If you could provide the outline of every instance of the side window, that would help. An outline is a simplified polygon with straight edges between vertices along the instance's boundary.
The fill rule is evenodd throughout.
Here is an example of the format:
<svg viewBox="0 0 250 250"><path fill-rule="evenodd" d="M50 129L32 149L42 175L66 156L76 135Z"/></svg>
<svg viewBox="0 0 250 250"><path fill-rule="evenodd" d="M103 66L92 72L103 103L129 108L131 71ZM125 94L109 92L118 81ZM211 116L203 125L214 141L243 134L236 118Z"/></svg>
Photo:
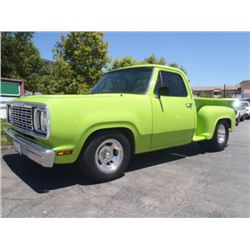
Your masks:
<svg viewBox="0 0 250 250"><path fill-rule="evenodd" d="M169 89L169 96L186 97L187 95L187 91L185 85L181 76L175 73L168 72L164 71L159 71L158 77L154 93L157 94L160 87L168 87Z"/></svg>

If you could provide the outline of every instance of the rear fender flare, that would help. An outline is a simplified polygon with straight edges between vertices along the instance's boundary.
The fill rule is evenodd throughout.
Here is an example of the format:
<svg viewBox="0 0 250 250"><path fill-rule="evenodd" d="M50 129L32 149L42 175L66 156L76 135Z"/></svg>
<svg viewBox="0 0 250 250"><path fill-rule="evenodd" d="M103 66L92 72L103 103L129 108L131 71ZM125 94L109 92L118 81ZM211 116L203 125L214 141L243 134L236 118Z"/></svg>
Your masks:
<svg viewBox="0 0 250 250"><path fill-rule="evenodd" d="M221 120L230 120L231 127L231 131L235 131L235 114L233 109L228 107L220 106L211 106L207 105L200 108L197 115L197 125L196 134L205 136L208 140L212 138L216 127L216 124Z"/></svg>

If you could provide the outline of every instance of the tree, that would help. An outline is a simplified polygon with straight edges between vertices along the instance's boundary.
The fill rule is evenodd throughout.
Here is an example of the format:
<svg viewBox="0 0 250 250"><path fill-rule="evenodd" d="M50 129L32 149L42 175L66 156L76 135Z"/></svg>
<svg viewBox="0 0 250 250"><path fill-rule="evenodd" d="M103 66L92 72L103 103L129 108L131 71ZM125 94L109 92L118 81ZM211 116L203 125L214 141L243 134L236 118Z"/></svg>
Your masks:
<svg viewBox="0 0 250 250"><path fill-rule="evenodd" d="M134 59L133 57L127 55L124 57L116 58L112 61L110 67L109 65L108 70L113 70L121 68L126 67L137 65L150 64L155 64L166 65L166 60L162 57L159 59L154 55L153 54L148 57L147 57L143 60L142 61Z"/></svg>
<svg viewBox="0 0 250 250"><path fill-rule="evenodd" d="M25 80L25 88L28 90L33 91L36 84L34 80L35 76L38 72L41 65L41 61L39 51L34 45L32 41L33 33L31 32L1 32L1 55L2 59L1 70L1 76L11 78L16 78Z"/></svg>
<svg viewBox="0 0 250 250"><path fill-rule="evenodd" d="M175 62L171 63L170 62L169 66L177 68L181 70L186 74L187 74L187 73L186 69L182 66L180 66Z"/></svg>
<svg viewBox="0 0 250 250"><path fill-rule="evenodd" d="M166 61L165 58L161 57L160 59L156 59L158 58L153 54L143 60L142 63L143 64L153 64L166 65Z"/></svg>
<svg viewBox="0 0 250 250"><path fill-rule="evenodd" d="M41 93L44 94L58 94L62 93L59 82L59 80L55 73L56 72L55 67L55 63L47 60L42 60L41 66L39 71L38 74L34 75L30 75L36 80L36 91Z"/></svg>
<svg viewBox="0 0 250 250"><path fill-rule="evenodd" d="M107 69L109 70L113 70L125 67L133 66L139 64L138 60L137 62L133 57L126 55L128 56L126 56L122 58L117 58L112 61L114 62L111 62L111 66Z"/></svg>
<svg viewBox="0 0 250 250"><path fill-rule="evenodd" d="M63 93L84 93L88 88L93 86L100 78L103 74L102 70L106 65L109 60L107 53L107 43L103 39L103 33L99 32L72 32L64 36L62 36L60 41L57 42L54 51L54 59L56 60L55 67L55 76L60 80L60 84L62 84L62 89Z"/></svg>

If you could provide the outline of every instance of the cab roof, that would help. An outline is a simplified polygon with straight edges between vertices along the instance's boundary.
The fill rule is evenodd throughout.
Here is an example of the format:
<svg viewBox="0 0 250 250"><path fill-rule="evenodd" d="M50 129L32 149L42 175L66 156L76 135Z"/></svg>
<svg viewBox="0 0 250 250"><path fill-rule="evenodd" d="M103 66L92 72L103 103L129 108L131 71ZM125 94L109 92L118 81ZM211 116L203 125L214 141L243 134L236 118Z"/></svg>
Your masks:
<svg viewBox="0 0 250 250"><path fill-rule="evenodd" d="M148 67L157 68L161 68L165 69L174 70L179 72L184 73L183 71L178 68L164 65L156 64L140 64L142 65L137 65L125 67L113 70L106 72L108 73L124 69L137 68Z"/></svg>

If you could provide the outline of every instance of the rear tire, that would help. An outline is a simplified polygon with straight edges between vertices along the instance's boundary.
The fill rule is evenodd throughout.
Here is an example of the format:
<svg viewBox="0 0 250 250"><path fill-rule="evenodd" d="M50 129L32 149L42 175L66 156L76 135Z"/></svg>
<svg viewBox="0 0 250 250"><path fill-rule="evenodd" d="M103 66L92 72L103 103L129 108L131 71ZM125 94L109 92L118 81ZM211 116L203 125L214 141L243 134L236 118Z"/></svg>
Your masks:
<svg viewBox="0 0 250 250"><path fill-rule="evenodd" d="M118 178L122 176L129 162L131 154L131 147L129 141L126 136L118 131L105 131L95 135L93 138L91 138L80 155L78 161L81 171L90 179L96 182L100 182L109 181Z"/></svg>
<svg viewBox="0 0 250 250"><path fill-rule="evenodd" d="M199 142L199 145L207 151L212 152L216 152L224 150L225 146L226 147L229 137L229 127L227 122L222 120L218 122L215 129L214 134L211 140L208 140Z"/></svg>

